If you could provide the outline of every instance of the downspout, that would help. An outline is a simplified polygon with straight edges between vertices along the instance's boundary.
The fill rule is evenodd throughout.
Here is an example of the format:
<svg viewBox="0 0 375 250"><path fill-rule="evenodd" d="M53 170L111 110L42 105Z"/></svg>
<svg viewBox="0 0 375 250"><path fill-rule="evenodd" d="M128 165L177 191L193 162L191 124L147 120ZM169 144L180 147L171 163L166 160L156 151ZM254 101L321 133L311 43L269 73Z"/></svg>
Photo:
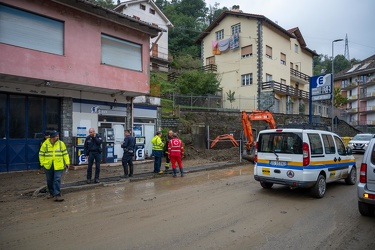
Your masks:
<svg viewBox="0 0 375 250"><path fill-rule="evenodd" d="M263 45L262 47L263 41L263 40L262 20L258 19L257 23L258 27L257 33L258 38L257 45L257 76L258 80L257 93L257 109L259 110L261 109L260 105L262 104L260 102L261 98L261 87L263 80L262 75L263 77Z"/></svg>

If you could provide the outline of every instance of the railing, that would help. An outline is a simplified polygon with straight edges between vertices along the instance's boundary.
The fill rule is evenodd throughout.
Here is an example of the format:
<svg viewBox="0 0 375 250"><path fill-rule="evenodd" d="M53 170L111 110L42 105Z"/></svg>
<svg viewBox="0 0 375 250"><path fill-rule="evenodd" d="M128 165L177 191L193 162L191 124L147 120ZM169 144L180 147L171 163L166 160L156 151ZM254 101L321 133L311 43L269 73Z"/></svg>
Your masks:
<svg viewBox="0 0 375 250"><path fill-rule="evenodd" d="M359 112L363 112L374 111L375 113L375 106L364 106L366 107L361 107L359 108Z"/></svg>
<svg viewBox="0 0 375 250"><path fill-rule="evenodd" d="M268 82L263 82L262 85L262 90L272 90L277 92L282 93L286 95L298 97L298 98L309 99L309 93L306 91L301 90L288 85L282 84L275 81L270 81Z"/></svg>
<svg viewBox="0 0 375 250"><path fill-rule="evenodd" d="M292 68L290 68L290 74L301 79L306 81L309 82L310 77L307 75L303 73Z"/></svg>
<svg viewBox="0 0 375 250"><path fill-rule="evenodd" d="M217 72L217 65L215 64L211 64L203 66L203 69L204 71Z"/></svg>
<svg viewBox="0 0 375 250"><path fill-rule="evenodd" d="M372 92L368 93L360 93L360 99L372 97L375 97L375 92Z"/></svg>
<svg viewBox="0 0 375 250"><path fill-rule="evenodd" d="M152 58L161 59L167 61L171 61L172 59L172 58L169 54L160 52L151 51L150 53L150 57Z"/></svg>

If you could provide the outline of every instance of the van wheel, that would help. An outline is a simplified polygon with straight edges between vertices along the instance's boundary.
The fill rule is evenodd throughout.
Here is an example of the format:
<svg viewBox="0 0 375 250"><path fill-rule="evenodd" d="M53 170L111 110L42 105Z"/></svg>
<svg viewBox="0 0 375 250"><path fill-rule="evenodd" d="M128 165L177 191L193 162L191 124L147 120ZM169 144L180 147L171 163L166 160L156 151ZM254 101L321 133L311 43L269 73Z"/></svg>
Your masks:
<svg viewBox="0 0 375 250"><path fill-rule="evenodd" d="M373 206L369 204L358 201L358 208L361 215L366 216L373 216L374 214L374 206Z"/></svg>
<svg viewBox="0 0 375 250"><path fill-rule="evenodd" d="M263 188L267 189L271 189L273 185L273 183L265 182L261 181L260 183Z"/></svg>
<svg viewBox="0 0 375 250"><path fill-rule="evenodd" d="M357 172L355 167L352 167L352 168L349 174L345 179L345 183L349 185L354 185L356 182L357 176Z"/></svg>
<svg viewBox="0 0 375 250"><path fill-rule="evenodd" d="M325 194L326 190L326 180L324 176L323 175L319 175L317 180L314 186L312 187L311 192L312 190L312 195L317 198L323 198Z"/></svg>

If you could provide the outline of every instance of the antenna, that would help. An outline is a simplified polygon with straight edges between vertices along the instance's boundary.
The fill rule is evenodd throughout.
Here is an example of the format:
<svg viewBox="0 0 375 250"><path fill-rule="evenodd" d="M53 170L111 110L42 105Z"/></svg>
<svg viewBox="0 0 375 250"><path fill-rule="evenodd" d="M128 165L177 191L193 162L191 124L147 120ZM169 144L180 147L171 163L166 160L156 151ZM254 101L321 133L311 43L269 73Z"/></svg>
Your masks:
<svg viewBox="0 0 375 250"><path fill-rule="evenodd" d="M348 37L346 33L345 44L345 48L344 57L349 61L350 61L349 50L348 41Z"/></svg>

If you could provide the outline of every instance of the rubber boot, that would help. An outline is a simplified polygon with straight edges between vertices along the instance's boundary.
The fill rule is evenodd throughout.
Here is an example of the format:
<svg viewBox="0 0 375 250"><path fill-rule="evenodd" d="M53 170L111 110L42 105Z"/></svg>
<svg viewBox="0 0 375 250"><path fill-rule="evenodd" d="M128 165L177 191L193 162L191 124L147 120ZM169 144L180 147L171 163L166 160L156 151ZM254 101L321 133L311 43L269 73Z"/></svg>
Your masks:
<svg viewBox="0 0 375 250"><path fill-rule="evenodd" d="M181 177L184 177L184 173L183 168L180 168Z"/></svg>
<svg viewBox="0 0 375 250"><path fill-rule="evenodd" d="M177 172L176 168L173 168L173 177L177 177Z"/></svg>
<svg viewBox="0 0 375 250"><path fill-rule="evenodd" d="M170 164L171 163L166 163L165 166L165 171L167 172L169 170Z"/></svg>

